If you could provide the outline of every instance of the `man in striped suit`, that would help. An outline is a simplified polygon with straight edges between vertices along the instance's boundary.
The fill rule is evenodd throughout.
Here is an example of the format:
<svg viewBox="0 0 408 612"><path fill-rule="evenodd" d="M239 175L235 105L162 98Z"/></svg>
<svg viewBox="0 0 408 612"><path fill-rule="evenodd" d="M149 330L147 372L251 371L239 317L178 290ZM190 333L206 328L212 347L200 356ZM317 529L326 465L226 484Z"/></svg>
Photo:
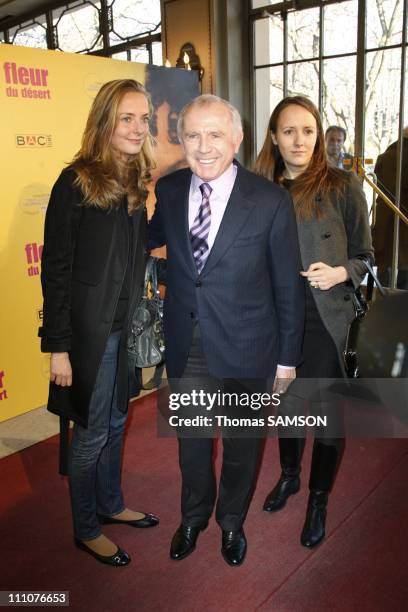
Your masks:
<svg viewBox="0 0 408 612"><path fill-rule="evenodd" d="M243 138L242 124L238 111L226 101L211 95L202 95L187 105L180 114L178 128L189 168L179 170L159 180L156 186L157 204L150 226L150 243L152 247L166 245L168 262L165 311L166 366L169 379L189 380L190 388L217 389L224 379L239 381L294 377L300 354L304 312L304 291L299 272L301 268L293 204L287 192L269 181L246 170L234 159ZM223 461L215 517L222 530L222 553L227 563L234 566L242 564L246 553L246 541L243 524L252 494L259 456L259 438L243 436L223 437ZM213 441L211 437L179 436L179 453L182 482L181 507L182 521L173 538L170 553L171 559L183 559L193 551L199 534L207 525L217 497L213 463Z"/></svg>

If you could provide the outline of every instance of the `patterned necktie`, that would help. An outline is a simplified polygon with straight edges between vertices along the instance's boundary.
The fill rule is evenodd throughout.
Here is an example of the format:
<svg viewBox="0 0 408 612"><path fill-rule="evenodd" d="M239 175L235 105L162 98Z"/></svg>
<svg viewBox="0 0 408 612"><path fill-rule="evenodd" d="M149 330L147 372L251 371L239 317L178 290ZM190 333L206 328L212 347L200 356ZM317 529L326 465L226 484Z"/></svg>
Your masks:
<svg viewBox="0 0 408 612"><path fill-rule="evenodd" d="M211 211L209 199L212 191L211 186L207 183L202 183L200 186L200 190L202 195L202 199L199 210L190 231L190 236L194 259L195 261L198 273L200 273L205 263L209 253L208 238L211 222Z"/></svg>

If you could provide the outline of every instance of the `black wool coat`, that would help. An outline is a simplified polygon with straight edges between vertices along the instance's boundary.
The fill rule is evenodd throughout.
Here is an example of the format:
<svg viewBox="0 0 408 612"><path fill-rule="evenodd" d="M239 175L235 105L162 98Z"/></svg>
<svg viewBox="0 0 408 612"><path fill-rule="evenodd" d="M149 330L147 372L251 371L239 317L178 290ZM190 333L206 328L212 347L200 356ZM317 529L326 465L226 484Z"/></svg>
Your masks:
<svg viewBox="0 0 408 612"><path fill-rule="evenodd" d="M68 352L73 370L73 387L62 387L50 382L48 405L48 410L87 427L89 403L102 357L111 328L124 279L129 255L129 224L123 209L107 211L96 207L84 206L82 191L74 185L76 174L69 168L61 173L52 190L46 215L41 279L44 299L43 325L39 330L42 352ZM128 400L128 372L126 348L126 340L130 323L129 318L141 296L146 258L146 234L147 220L145 207L141 207L133 213L132 278L127 317L123 326L119 357L117 381L120 405L126 412Z"/></svg>

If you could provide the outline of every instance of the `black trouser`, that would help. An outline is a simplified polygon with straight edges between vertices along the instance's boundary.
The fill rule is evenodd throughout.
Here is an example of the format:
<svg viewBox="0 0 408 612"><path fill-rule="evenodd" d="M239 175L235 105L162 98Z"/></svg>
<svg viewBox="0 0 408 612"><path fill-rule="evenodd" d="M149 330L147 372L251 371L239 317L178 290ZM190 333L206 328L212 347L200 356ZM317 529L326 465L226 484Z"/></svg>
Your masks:
<svg viewBox="0 0 408 612"><path fill-rule="evenodd" d="M259 460L260 438L223 437L223 459L216 511L216 519L221 528L228 531L239 529L243 523L250 503ZM207 521L211 515L215 504L217 490L214 469L213 451L214 441L213 437L179 437L179 459L182 478L181 507L183 525L197 526ZM189 356L181 382L182 389L203 389L214 392L222 388L222 382L210 377L203 351L199 325L196 324Z"/></svg>
<svg viewBox="0 0 408 612"><path fill-rule="evenodd" d="M306 317L303 350L303 361L297 371L297 378L284 397L280 409L281 414L300 415L304 413L307 406L310 413L316 416L327 416L329 425L324 431L316 430L313 448L311 470L309 482L309 489L328 492L332 489L345 447L342 401L325 386L325 379L343 379L343 373L340 366L338 353L334 342L323 323L316 306L312 292L317 291L307 286L306 293ZM282 469L289 476L299 474L305 440L297 436L299 432L285 431L285 437L279 439L280 458Z"/></svg>
<svg viewBox="0 0 408 612"><path fill-rule="evenodd" d="M309 483L309 489L313 491L322 491L329 493L332 489L345 447L345 442L344 438L338 438L334 439L314 439L311 468ZM279 441L280 461L282 470L287 477L294 477L300 474L301 468L301 461L305 440L304 438L287 438L281 437Z"/></svg>

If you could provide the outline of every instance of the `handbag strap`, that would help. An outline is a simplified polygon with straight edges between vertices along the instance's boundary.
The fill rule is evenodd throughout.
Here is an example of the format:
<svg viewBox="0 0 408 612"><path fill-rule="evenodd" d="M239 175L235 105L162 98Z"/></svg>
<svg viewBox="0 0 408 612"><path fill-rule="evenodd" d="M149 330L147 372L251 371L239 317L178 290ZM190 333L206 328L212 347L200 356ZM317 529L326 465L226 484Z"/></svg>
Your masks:
<svg viewBox="0 0 408 612"><path fill-rule="evenodd" d="M151 276L150 280L151 284L151 289L154 295L157 296L158 290L157 266L158 258L156 257L150 256L151 264Z"/></svg>
<svg viewBox="0 0 408 612"><path fill-rule="evenodd" d="M384 297L388 294L380 282L374 271L370 262L366 257L360 257L360 259L365 266L367 270L368 275L366 297L366 302L371 302L373 293L374 284L376 285L381 295ZM346 230L346 223L344 209L343 212L343 221L344 227Z"/></svg>
<svg viewBox="0 0 408 612"><path fill-rule="evenodd" d="M374 284L376 285L380 293L384 298L388 294L380 282L376 274L375 273L371 264L367 259L363 258L361 261L363 262L367 270L368 274L367 291L366 298L368 302L371 302L373 293Z"/></svg>
<svg viewBox="0 0 408 612"><path fill-rule="evenodd" d="M149 256L147 260L145 273L143 294L143 298L147 298L148 294L149 284L150 284L152 292L156 298L158 290L157 269L157 262L158 258L151 256Z"/></svg>

